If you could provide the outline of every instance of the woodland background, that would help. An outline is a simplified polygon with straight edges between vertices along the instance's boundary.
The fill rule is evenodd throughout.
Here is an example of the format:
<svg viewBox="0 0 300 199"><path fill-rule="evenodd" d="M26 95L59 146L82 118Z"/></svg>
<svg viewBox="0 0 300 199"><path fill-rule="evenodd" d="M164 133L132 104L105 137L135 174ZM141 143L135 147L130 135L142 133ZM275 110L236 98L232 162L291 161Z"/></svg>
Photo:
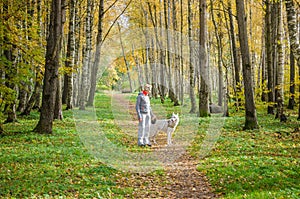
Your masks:
<svg viewBox="0 0 300 199"><path fill-rule="evenodd" d="M273 115L277 106L277 117L286 120L284 112L285 108L294 109L299 98L299 49L299 1L250 1L240 2L235 6L234 1L178 1L174 0L156 1L105 1L55 1L51 2L47 1L7 1L1 0L1 10L1 106L3 114L7 116L6 122L14 122L17 118L17 112L27 116L32 109L41 108L41 118L47 118L45 122L52 122L51 117L60 118L62 113L62 104L66 104L66 109L93 105L96 88L100 88L124 90L132 92L147 82L153 84L153 97L160 97L162 104L167 96L177 105L184 104L184 95L188 94L191 101L191 112L198 112L200 116L208 116L208 103L216 103L226 109L224 115L228 115L228 103L234 104L236 110L244 106L251 111L245 111L251 115L246 116L245 128L257 128L255 108L255 101L262 101L268 104L267 112ZM123 53L106 64L101 66L101 54L111 47L107 46L103 49L104 43L119 36L118 47ZM132 31L137 29L142 30L144 35L139 35L139 40L135 40L130 47L125 43L136 37ZM51 133L51 125L42 123L36 130L40 132ZM50 96L47 107L40 108L42 92ZM196 95L199 100L199 106L196 105ZM51 118L43 117L43 111ZM138 49L133 45L144 46Z"/></svg>
<svg viewBox="0 0 300 199"><path fill-rule="evenodd" d="M38 113L38 123L29 131L52 135L54 119L62 120L66 110L78 109L83 110L95 104L97 91L110 90L133 93L141 89L144 83L153 84L152 95L153 99L157 99L163 104L171 102L174 107L188 105L192 114L196 114L201 118L209 116L211 104L222 107L224 116L244 116L243 130L259 129L263 124L259 122L257 106L261 107L258 112L264 112L274 120L274 124L293 128L291 132L299 132L300 107L300 4L298 0L227 0L223 1L213 0L148 0L144 1L132 0L55 0L51 1L39 0L12 1L8 0L0 0L0 58L0 107L1 111L0 134L4 136L9 134L9 123L18 126L18 121ZM295 147L298 154L299 148Z"/></svg>

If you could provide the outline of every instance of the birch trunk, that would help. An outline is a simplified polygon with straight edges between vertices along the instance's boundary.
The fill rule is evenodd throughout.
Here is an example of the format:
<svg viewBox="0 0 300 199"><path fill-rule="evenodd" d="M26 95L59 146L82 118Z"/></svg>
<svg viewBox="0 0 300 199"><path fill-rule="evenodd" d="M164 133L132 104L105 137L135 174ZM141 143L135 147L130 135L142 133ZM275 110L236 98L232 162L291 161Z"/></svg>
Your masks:
<svg viewBox="0 0 300 199"><path fill-rule="evenodd" d="M207 44L207 5L206 0L200 0L199 8L200 14L200 57L199 62L200 60L199 67L199 71L201 71L200 83L199 100L199 116L201 117L205 117L209 116L209 102L208 104L209 98L209 75L208 71L207 52L206 46Z"/></svg>
<svg viewBox="0 0 300 199"><path fill-rule="evenodd" d="M239 110L239 102L241 101L239 95L239 94L241 91L241 87L240 72L241 68L239 59L238 58L238 51L236 43L235 28L233 18L233 16L231 4L231 0L230 0L228 6L228 10L230 26L230 34L232 50L233 63L234 67L234 88L235 96L236 104L235 102L236 110Z"/></svg>
<svg viewBox="0 0 300 199"><path fill-rule="evenodd" d="M289 90L290 94L289 93L290 97L289 95L288 109L289 109L293 110L295 105L295 60L293 54L294 53L290 53L290 86Z"/></svg>
<svg viewBox="0 0 300 199"><path fill-rule="evenodd" d="M286 9L287 15L288 29L289 33L289 37L291 46L291 50L297 62L298 67L300 68L300 52L299 38L297 38L298 33L297 22L297 13L296 13L294 4L293 0L285 0ZM299 102L298 114L298 120L300 120L300 104ZM300 69L299 70L299 80L300 78ZM299 93L300 91L300 85L299 87ZM299 100L300 102L300 94L299 96Z"/></svg>
<svg viewBox="0 0 300 199"><path fill-rule="evenodd" d="M151 20L154 28L154 37L156 42L157 59L160 60L160 64L158 66L155 64L156 70L157 79L157 83L156 83L159 95L160 95L161 103L164 103L165 99L165 80L164 76L165 58L165 54L163 44L160 40L159 38L163 39L162 35L162 31L159 31L158 26L158 20L156 8L155 4L154 6L154 12L152 12L152 8L150 2L147 2ZM159 14L159 22L161 29L162 27L162 16L163 15ZM154 59L154 62L152 63L156 63ZM152 56L153 58L155 57L153 56Z"/></svg>
<svg viewBox="0 0 300 199"><path fill-rule="evenodd" d="M94 62L93 62L91 75L90 84L89 96L87 105L92 106L94 102L95 93L96 89L97 79L97 75L100 62L101 54L101 47L103 40L102 36L103 32L103 27L104 9L104 0L100 0L99 7L98 27L98 31L96 41L96 50Z"/></svg>
<svg viewBox="0 0 300 199"><path fill-rule="evenodd" d="M79 109L81 110L85 110L87 97L88 91L87 93L88 87L88 75L91 53L91 40L92 36L91 29L92 24L91 21L92 16L91 15L91 0L87 0L87 7L86 26L86 44L84 54L84 58L82 67L81 80L81 86L79 96Z"/></svg>
<svg viewBox="0 0 300 199"><path fill-rule="evenodd" d="M271 31L272 25L271 27L272 23L271 24L272 17L271 13L272 7L270 1L271 0L266 0L266 17L265 15L266 21L266 55L267 79L268 105L267 113L270 114L274 114L274 103L275 99L274 90L274 75L273 60L274 52L272 48L273 44L272 39L272 29Z"/></svg>
<svg viewBox="0 0 300 199"><path fill-rule="evenodd" d="M73 108L73 99L72 101L73 93L73 70L75 62L75 12L76 0L70 0L69 5L69 11L70 9L69 18L69 28L68 35L67 50L66 57L65 66L67 69L66 73L64 75L64 85L63 89L62 102L67 105L66 108L67 110Z"/></svg>
<svg viewBox="0 0 300 199"><path fill-rule="evenodd" d="M180 77L180 81L181 83L179 89L180 87L180 101L182 106L184 103L184 59L181 58L180 61L180 73L179 71ZM184 56L183 55L183 46L182 48L183 42L183 10L183 0L180 0L180 34L181 32L180 37L180 57Z"/></svg>
<svg viewBox="0 0 300 199"><path fill-rule="evenodd" d="M130 87L130 91L132 94L133 90L132 81L131 79L130 70L129 66L130 67L126 57L125 51L122 39L122 36L120 24L118 22L118 26L120 38L118 39L120 39L120 43L122 51L122 54L126 68L127 75Z"/></svg>
<svg viewBox="0 0 300 199"><path fill-rule="evenodd" d="M191 106L190 113L195 113L196 111L196 99L194 91L195 86L194 73L195 69L194 62L194 46L192 38L192 14L191 5L191 1L188 1L188 27L189 45L189 84L189 93L191 101Z"/></svg>
<svg viewBox="0 0 300 199"><path fill-rule="evenodd" d="M75 72L74 72L72 77L73 79L73 84L72 101L73 106L79 107L79 98L80 80L80 72L79 68L81 64L80 65L81 49L81 22L79 16L81 16L81 11L76 5L75 10L75 52L74 63L76 67L74 67Z"/></svg>
<svg viewBox="0 0 300 199"><path fill-rule="evenodd" d="M61 87L61 83L60 76L57 80L57 84L56 97L55 102L54 115L54 119L61 120L63 119L62 104L62 96Z"/></svg>
<svg viewBox="0 0 300 199"><path fill-rule="evenodd" d="M215 35L217 42L217 54L218 72L218 105L221 106L223 105L224 82L223 77L223 73L222 58L223 54L222 47L222 37L219 33L219 28L214 15L214 8L213 4L214 4L212 0L210 0L210 4L212 21L214 26L215 31Z"/></svg>
<svg viewBox="0 0 300 199"><path fill-rule="evenodd" d="M172 15L173 33L174 31L173 41L174 45L173 43L175 53L174 62L174 73L175 71L174 77L175 75L174 82L174 91L176 100L174 103L175 106L179 105L179 95L180 97L179 91L180 91L179 87L180 83L180 61L179 46L180 46L179 42L180 40L178 32L177 34L178 28L177 15L176 10L177 12L176 4L175 0L172 0L172 4L173 10Z"/></svg>
<svg viewBox="0 0 300 199"><path fill-rule="evenodd" d="M284 56L283 36L283 30L282 11L282 0L281 0L276 3L276 4L278 16L277 21L278 27L276 47L277 47L277 62L276 79L276 83L275 92L276 96L277 108L276 118L282 118L282 117L284 113L283 107L284 101L284 62L285 54Z"/></svg>

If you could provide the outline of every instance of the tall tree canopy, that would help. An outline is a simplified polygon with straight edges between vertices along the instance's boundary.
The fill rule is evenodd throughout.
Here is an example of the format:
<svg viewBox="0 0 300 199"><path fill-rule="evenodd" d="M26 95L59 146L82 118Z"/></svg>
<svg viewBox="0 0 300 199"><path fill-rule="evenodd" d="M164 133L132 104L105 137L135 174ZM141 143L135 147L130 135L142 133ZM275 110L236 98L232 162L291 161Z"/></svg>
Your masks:
<svg viewBox="0 0 300 199"><path fill-rule="evenodd" d="M276 112L277 117L284 121L287 99L291 99L299 104L299 92L295 92L295 88L299 87L299 10L299 2L294 0L266 1L227 1L149 0L145 1L131 0L109 0L105 1L83 0L24 1L27 2L0 0L0 40L1 46L0 75L0 104L1 112L6 118L5 122L13 122L17 120L17 113L24 115L30 114L31 110L37 108L41 110L40 121L35 130L39 132L52 133L52 117L61 119L62 103L66 109L78 108L83 109L93 105L96 89L111 89L134 92L140 88L143 83L151 83L153 97L160 98L162 103L169 99L176 105L186 105L190 107L191 114L198 113L199 116L208 116L210 112L209 105L215 104L239 111L245 106L245 128L257 128L257 124L255 103L266 102L266 111L272 114ZM297 66L293 67L293 60L296 60ZM289 30L287 35L284 30Z"/></svg>

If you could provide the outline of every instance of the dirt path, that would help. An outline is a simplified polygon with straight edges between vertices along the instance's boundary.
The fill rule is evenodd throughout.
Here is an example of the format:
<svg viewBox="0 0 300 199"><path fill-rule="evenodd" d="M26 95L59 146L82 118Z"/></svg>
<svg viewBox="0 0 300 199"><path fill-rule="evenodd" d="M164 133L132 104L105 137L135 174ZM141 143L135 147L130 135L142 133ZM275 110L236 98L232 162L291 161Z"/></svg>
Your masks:
<svg viewBox="0 0 300 199"><path fill-rule="evenodd" d="M150 173L142 174L132 173L125 177L120 177L117 183L117 186L122 187L131 187L133 190L133 198L218 198L218 195L214 193L205 175L200 172L196 171L197 164L197 160L189 155L190 154L185 153L179 158L174 162L165 165L164 170L161 175L156 173L155 175ZM130 115L135 118L135 111L134 104L128 103L128 100L125 99L126 94L114 94L114 98L121 104L128 107L129 105ZM159 146L155 146L150 150L159 150L162 148Z"/></svg>

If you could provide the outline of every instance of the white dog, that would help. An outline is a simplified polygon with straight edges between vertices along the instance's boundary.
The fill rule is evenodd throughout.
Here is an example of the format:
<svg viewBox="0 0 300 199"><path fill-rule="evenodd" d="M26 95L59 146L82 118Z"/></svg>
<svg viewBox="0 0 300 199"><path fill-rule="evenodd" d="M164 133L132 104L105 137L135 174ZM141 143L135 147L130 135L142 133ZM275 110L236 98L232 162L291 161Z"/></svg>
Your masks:
<svg viewBox="0 0 300 199"><path fill-rule="evenodd" d="M173 113L170 119L160 120L158 120L154 123L156 124L151 124L150 131L150 138L156 145L156 141L155 139L156 135L160 132L165 132L167 135L167 145L171 145L172 143L172 134L175 130L179 122L179 115Z"/></svg>

